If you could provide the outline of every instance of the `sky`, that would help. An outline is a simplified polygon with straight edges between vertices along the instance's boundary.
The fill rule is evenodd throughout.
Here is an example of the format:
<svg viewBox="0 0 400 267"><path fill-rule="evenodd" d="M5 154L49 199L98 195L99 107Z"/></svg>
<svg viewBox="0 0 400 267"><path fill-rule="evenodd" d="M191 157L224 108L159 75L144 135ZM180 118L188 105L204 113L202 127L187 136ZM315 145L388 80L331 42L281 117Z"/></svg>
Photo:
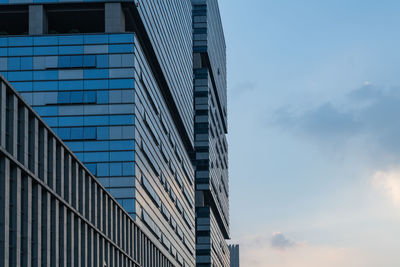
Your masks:
<svg viewBox="0 0 400 267"><path fill-rule="evenodd" d="M399 15L400 1L344 0L321 1L317 0L250 0L219 0L227 45L228 81L230 196L231 242L240 244L241 266L264 267L396 267L400 266L400 156L400 52Z"/></svg>

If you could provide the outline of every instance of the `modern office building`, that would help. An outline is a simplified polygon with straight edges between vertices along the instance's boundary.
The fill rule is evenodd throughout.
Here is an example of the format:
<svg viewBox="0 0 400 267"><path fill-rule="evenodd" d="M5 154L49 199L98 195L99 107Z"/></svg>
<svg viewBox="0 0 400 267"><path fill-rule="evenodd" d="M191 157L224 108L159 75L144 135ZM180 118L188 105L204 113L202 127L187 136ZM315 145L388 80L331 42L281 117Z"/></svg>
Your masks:
<svg viewBox="0 0 400 267"><path fill-rule="evenodd" d="M226 139L227 129L227 92L226 69L226 50L223 30L217 0L192 0L193 6L193 49L194 79L195 125L195 155L193 159L195 170L196 192L196 262L198 267L219 266L229 266L230 256L226 241L229 237L229 207L228 148Z"/></svg>
<svg viewBox="0 0 400 267"><path fill-rule="evenodd" d="M152 234L146 234L133 219L68 148L0 74L0 266L101 266L166 267L177 266L176 259L159 244L157 237Z"/></svg>
<svg viewBox="0 0 400 267"><path fill-rule="evenodd" d="M0 71L62 140L128 213L147 236L151 236L161 254L166 255L171 266L195 266L195 214L194 171L190 155L194 154L194 133L192 39L192 4L190 0L89 1L79 0L10 0L0 2Z"/></svg>
<svg viewBox="0 0 400 267"><path fill-rule="evenodd" d="M229 247L230 255L230 266L233 267L238 267L240 266L239 249L239 245L237 244L233 244L228 246Z"/></svg>

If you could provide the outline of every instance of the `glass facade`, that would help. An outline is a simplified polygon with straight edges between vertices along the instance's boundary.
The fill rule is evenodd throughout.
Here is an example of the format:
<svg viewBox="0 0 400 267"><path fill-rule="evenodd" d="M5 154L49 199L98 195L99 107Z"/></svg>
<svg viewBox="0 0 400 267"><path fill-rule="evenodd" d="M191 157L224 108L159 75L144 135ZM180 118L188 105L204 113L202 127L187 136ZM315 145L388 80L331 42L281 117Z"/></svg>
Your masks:
<svg viewBox="0 0 400 267"><path fill-rule="evenodd" d="M197 223L196 236L196 262L198 267L219 266L217 267L229 266L230 259L229 252L225 239L229 239L229 188L228 165L228 147L226 138L227 130L227 95L226 72L226 52L224 36L217 0L192 0L193 6L193 35L194 69L195 139L195 155L193 159L196 171L195 175L196 181L196 194L200 196L196 204Z"/></svg>
<svg viewBox="0 0 400 267"><path fill-rule="evenodd" d="M225 241L229 236L228 171L226 135L227 131L226 108L226 64L225 45L217 0L141 1L26 0L0 0L0 58L0 71L53 130L85 165L88 169L119 203L145 234L152 237L157 247L171 262L166 266L195 266L197 261L198 266L229 266L229 257ZM148 256L147 266L156 266L157 256Z"/></svg>
<svg viewBox="0 0 400 267"><path fill-rule="evenodd" d="M72 150L77 156L113 195L130 214L134 216L134 168L135 152L134 139L134 119L134 34L69 35L49 36L0 37L1 46L6 52L0 55L7 65L0 70L35 110L58 135Z"/></svg>
<svg viewBox="0 0 400 267"><path fill-rule="evenodd" d="M128 266L139 267L152 266L156 267L177 266L175 257L167 252L154 235L144 232L125 210L105 189L91 173L33 110L0 75L0 226L0 266Z"/></svg>
<svg viewBox="0 0 400 267"><path fill-rule="evenodd" d="M194 173L188 152L182 140L146 57L134 33L119 33L117 34L80 34L68 35L0 37L0 48L6 51L0 55L1 71L46 122L132 217L136 219L138 224L149 229L179 264L194 265L195 245L194 190Z"/></svg>

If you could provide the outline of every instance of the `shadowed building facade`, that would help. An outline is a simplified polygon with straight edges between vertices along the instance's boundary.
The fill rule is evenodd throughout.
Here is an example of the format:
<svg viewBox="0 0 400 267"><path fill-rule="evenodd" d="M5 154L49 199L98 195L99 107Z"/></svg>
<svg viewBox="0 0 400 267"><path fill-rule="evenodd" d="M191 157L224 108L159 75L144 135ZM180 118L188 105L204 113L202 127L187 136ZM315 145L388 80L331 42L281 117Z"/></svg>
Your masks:
<svg viewBox="0 0 400 267"><path fill-rule="evenodd" d="M190 157L194 152L194 133L192 41L192 5L190 0L162 1L147 0L114 2L90 1L47 1L12 0L0 2L0 71L87 168L120 204L147 236L151 236L154 243L163 255L167 257L172 266L195 266L195 216L194 169Z"/></svg>
<svg viewBox="0 0 400 267"><path fill-rule="evenodd" d="M193 6L193 56L194 70L195 138L195 154L193 160L195 168L196 190L196 262L198 267L219 266L217 267L229 266L229 251L225 239L229 239L229 189L228 166L228 149L226 137L227 131L227 92L226 69L226 50L223 29L217 0L192 0Z"/></svg>

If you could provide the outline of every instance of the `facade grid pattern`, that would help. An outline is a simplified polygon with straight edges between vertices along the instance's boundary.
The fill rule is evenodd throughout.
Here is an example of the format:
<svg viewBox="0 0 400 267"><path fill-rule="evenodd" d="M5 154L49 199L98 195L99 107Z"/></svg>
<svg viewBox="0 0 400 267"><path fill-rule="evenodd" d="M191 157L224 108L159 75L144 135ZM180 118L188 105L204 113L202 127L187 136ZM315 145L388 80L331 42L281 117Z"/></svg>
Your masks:
<svg viewBox="0 0 400 267"><path fill-rule="evenodd" d="M2 266L158 266L164 267L175 266L170 260L170 255L164 255L152 237L145 234L116 200L104 188L90 172L34 111L28 105L0 75L0 200L0 230L0 260Z"/></svg>
<svg viewBox="0 0 400 267"><path fill-rule="evenodd" d="M196 190L196 264L200 267L219 266L217 267L229 266L230 259L228 246L225 239L229 239L229 188L228 165L228 149L226 137L227 131L227 104L226 63L226 52L224 36L217 0L192 0L193 6L193 31L194 83L194 97L195 119L194 127L195 135L195 154L193 161L195 168Z"/></svg>
<svg viewBox="0 0 400 267"><path fill-rule="evenodd" d="M149 229L155 238L159 239L179 264L194 265L194 172L187 152L179 136L135 34L131 33L122 34L81 34L67 35L10 37L0 38L0 49L4 48L0 58L4 63L0 69L23 96L76 155L139 224ZM15 54L15 48L23 48L19 52Z"/></svg>

